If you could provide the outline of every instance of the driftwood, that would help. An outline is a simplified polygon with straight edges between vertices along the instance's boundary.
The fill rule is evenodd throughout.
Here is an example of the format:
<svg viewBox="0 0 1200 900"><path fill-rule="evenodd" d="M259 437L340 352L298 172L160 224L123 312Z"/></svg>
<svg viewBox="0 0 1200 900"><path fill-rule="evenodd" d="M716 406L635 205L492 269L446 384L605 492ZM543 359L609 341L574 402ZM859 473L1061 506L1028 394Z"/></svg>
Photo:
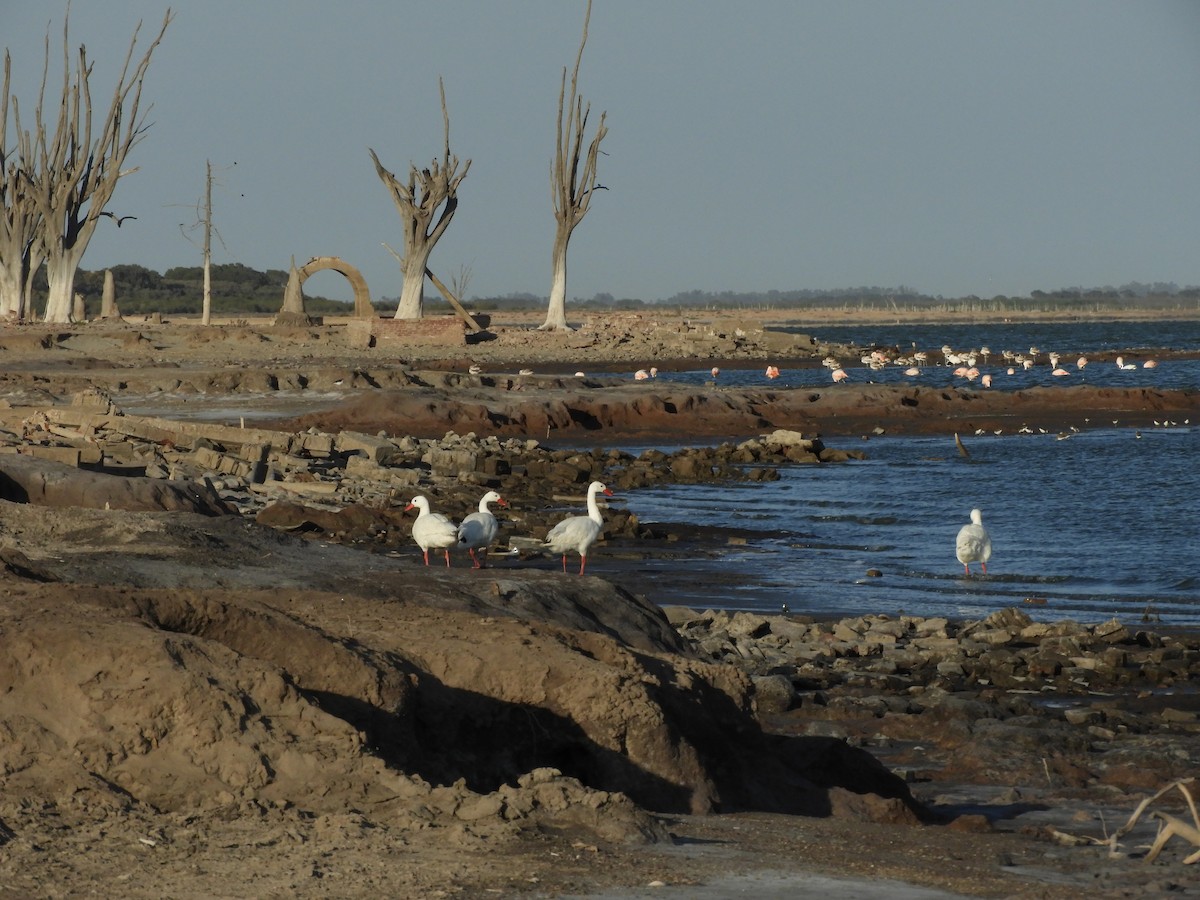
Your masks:
<svg viewBox="0 0 1200 900"><path fill-rule="evenodd" d="M1153 862L1171 838L1177 835L1199 849L1184 858L1183 863L1190 865L1200 860L1200 818L1193 795L1187 786L1194 782L1193 777L1172 782L1141 802L1123 826L1103 840L1091 838L1076 839L1072 842L1108 845L1110 857L1121 856L1119 841L1133 829L1151 804L1176 787L1185 796L1194 825L1169 814L1154 810L1150 815L1162 823L1158 835L1143 859L1147 862ZM1056 836L1071 839L1066 834Z"/></svg>

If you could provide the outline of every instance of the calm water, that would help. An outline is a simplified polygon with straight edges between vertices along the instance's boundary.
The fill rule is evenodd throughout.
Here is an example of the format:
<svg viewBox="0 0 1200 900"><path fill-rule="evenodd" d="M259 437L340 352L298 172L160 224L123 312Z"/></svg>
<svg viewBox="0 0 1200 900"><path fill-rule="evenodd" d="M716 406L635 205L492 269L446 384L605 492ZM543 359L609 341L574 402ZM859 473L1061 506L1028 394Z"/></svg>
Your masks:
<svg viewBox="0 0 1200 900"><path fill-rule="evenodd" d="M725 588L721 579L689 606L777 611L784 602L793 612L914 614L977 618L1006 606L1019 605L1036 619L1094 621L1116 617L1134 624L1148 613L1164 623L1200 625L1200 581L1195 568L1200 541L1200 428L1192 426L1133 431L1112 429L1080 433L1062 441L1051 435L969 438L970 458L962 458L948 437L886 437L868 442L866 462L785 468L780 481L748 485L673 486L636 491L626 496L627 506L645 521L731 525L763 533L712 564L745 574L744 581ZM994 547L988 575L965 578L954 553L955 536L974 505L982 510Z"/></svg>
<svg viewBox="0 0 1200 900"><path fill-rule="evenodd" d="M1141 430L1109 429L1076 434L1061 440L1052 434L967 437L970 458L961 457L949 437L882 437L861 446L871 458L846 464L784 468L779 482L749 485L668 486L634 492L625 497L628 507L646 522L689 522L754 529L762 535L716 559L695 564L721 567L721 575L691 606L776 611L785 603L793 612L910 614L976 618L1008 606L1019 606L1038 620L1121 621L1200 626L1200 414L1188 423ZM1200 327L1195 322L1033 326L833 328L816 331L823 340L908 345L1028 349L1030 345L1073 353L1151 348L1200 349ZM1085 368L1087 382L1195 388L1200 384L1200 362L1178 360L1151 369L1119 370L1111 362ZM954 554L954 538L973 506L981 509L995 545L988 575L965 578ZM780 379L815 375L828 385L828 372L786 373ZM1085 378L1044 376L1037 383L1077 382ZM729 373L725 376L763 380L760 372ZM880 381L881 371L854 370Z"/></svg>

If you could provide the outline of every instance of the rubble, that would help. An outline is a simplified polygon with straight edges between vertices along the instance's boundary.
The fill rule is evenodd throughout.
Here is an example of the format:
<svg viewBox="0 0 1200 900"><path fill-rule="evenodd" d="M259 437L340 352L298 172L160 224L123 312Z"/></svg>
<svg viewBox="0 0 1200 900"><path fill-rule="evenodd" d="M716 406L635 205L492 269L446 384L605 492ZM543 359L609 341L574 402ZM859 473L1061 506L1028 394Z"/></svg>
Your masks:
<svg viewBox="0 0 1200 900"><path fill-rule="evenodd" d="M532 536L542 538L554 510L593 480L603 480L620 492L656 484L778 479L777 466L797 463L816 464L863 455L829 449L817 438L781 431L743 442L636 454L614 449L558 449L531 439L449 433L438 439L344 431L333 434L314 429L292 432L124 414L102 390L75 394L68 405L0 409L0 453L19 453L93 471L201 484L244 516L255 517L276 503L304 504L311 525L313 510L337 511L353 506L378 512L377 521L364 526L372 539L402 541L407 536L387 527L399 522L393 510L415 492L434 492L447 509L473 510L480 490L493 489L519 501L514 520ZM613 509L606 523L607 535L654 537L628 510Z"/></svg>

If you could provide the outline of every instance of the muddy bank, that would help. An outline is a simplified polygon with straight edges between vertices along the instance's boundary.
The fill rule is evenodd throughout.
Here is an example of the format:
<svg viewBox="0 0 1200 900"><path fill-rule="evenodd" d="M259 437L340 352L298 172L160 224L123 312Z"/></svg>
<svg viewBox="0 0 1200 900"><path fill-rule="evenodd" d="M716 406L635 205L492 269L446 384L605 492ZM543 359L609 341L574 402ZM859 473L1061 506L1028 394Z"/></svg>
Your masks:
<svg viewBox="0 0 1200 900"><path fill-rule="evenodd" d="M1040 388L1004 393L961 389L842 384L823 389L743 390L713 387L697 390L612 383L577 384L574 380L534 376L480 387L462 376L442 376L442 386L429 379L419 389L360 393L335 406L270 424L291 431L303 429L381 431L436 437L450 430L488 435L523 436L574 443L631 441L677 443L683 438L714 440L783 428L822 436L858 436L883 430L890 434L1015 433L1023 429L1058 431L1114 426L1147 427L1164 418L1184 420L1200 413L1200 395L1195 392L1089 387Z"/></svg>

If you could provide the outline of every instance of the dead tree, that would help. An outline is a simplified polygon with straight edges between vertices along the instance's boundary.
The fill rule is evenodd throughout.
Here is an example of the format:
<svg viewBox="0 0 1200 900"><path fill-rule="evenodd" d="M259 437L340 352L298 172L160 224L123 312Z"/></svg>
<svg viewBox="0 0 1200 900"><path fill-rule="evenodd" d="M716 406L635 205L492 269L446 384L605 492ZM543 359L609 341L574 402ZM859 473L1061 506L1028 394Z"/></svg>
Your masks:
<svg viewBox="0 0 1200 900"><path fill-rule="evenodd" d="M598 156L601 143L607 132L605 124L606 113L602 113L595 134L584 155L584 142L590 108L577 93L577 82L590 19L591 0L588 0L582 37L570 83L570 97L566 96L566 70L564 66L558 107L555 159L551 169L551 181L556 225L552 256L552 279L546 319L539 330L569 330L565 312L568 245L573 231L587 213L593 194L604 187L596 182ZM568 111L564 123L564 109Z"/></svg>
<svg viewBox="0 0 1200 900"><path fill-rule="evenodd" d="M29 295L33 274L41 265L41 235L42 221L36 205L22 175L31 156L32 142L29 130L21 130L18 104L15 97L10 97L11 57L5 51L3 85L0 89L0 315L24 320L29 310ZM10 147L8 127L10 106L16 138Z"/></svg>
<svg viewBox="0 0 1200 900"><path fill-rule="evenodd" d="M119 180L137 169L122 170L129 151L142 139L148 126L139 108L144 79L153 53L161 41L173 14L168 8L158 34L134 68L130 69L141 23L135 29L113 96L98 136L93 139L93 110L89 84L92 68L82 44L72 73L67 18L63 27L63 83L60 110L51 134L43 117L46 82L44 74L36 110L35 165L24 171L27 186L46 225L41 242L45 258L48 293L45 322L67 322L72 319L75 274L100 218L108 215L119 225L124 219L106 211ZM45 57L49 58L49 41L47 36Z"/></svg>
<svg viewBox="0 0 1200 900"><path fill-rule="evenodd" d="M449 119L443 86L439 78L439 86L444 124L444 152L441 164L435 158L428 167L418 170L415 164L411 164L407 183L401 183L394 174L383 167L373 149L369 151L379 177L390 193L404 226L404 253L400 259L403 276L402 290L395 319L418 319L422 317L424 280L430 254L452 219L457 207L457 190L470 168L471 160L467 160L459 173L459 158L451 155L449 147Z"/></svg>

